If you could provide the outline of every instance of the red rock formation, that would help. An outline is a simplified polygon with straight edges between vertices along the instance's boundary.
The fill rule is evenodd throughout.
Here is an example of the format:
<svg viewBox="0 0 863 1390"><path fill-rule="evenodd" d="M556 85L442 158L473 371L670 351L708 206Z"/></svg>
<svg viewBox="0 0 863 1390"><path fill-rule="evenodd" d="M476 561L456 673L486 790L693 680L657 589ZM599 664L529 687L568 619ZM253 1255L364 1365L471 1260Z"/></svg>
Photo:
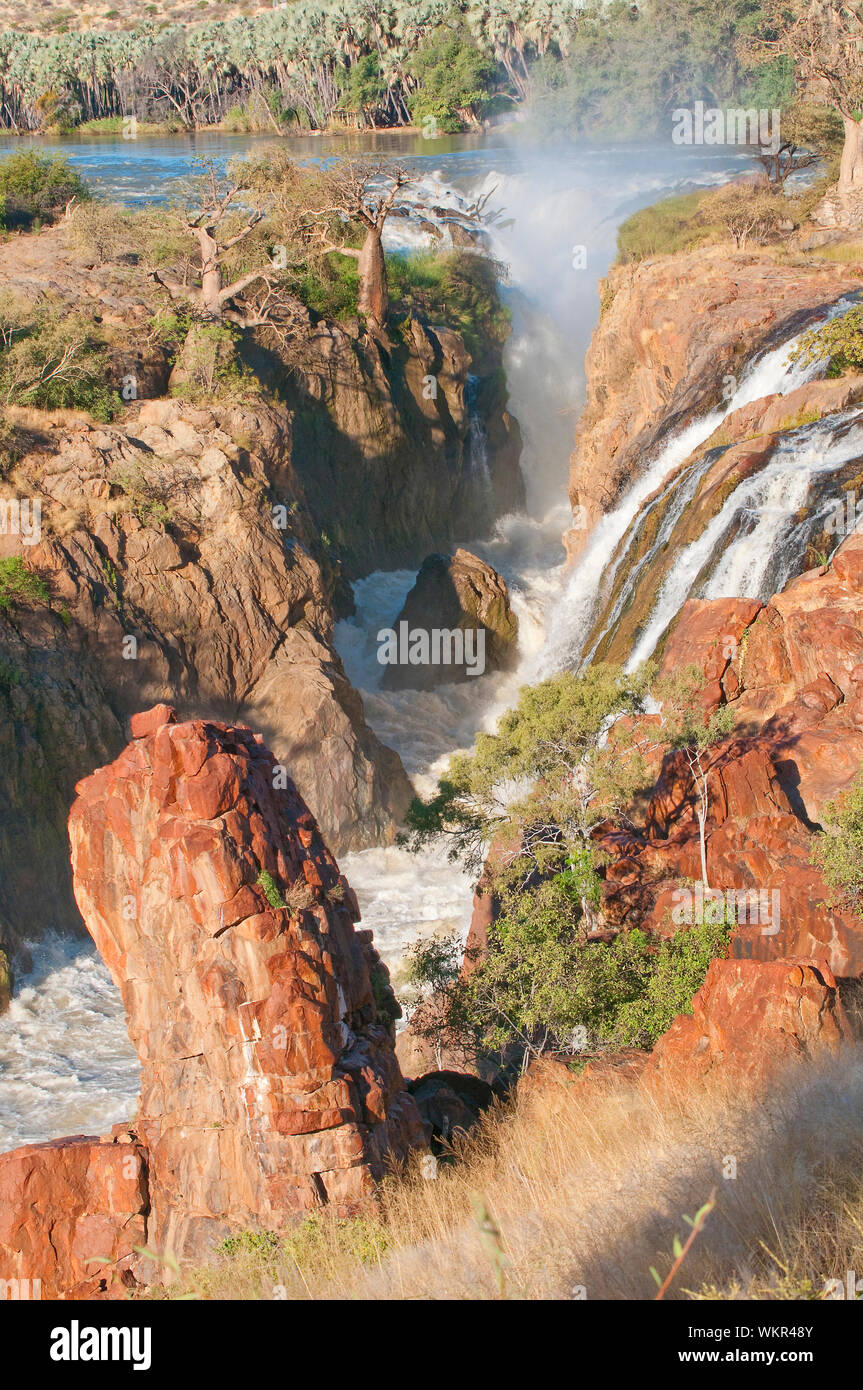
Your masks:
<svg viewBox="0 0 863 1390"><path fill-rule="evenodd" d="M145 1222L148 1203L146 1158L140 1146L118 1126L117 1134L104 1139L77 1137L24 1147L0 1155L0 1280L18 1280L17 1296L42 1299L120 1297L134 1280L130 1268L137 1259L133 1247L146 1244Z"/></svg>
<svg viewBox="0 0 863 1390"><path fill-rule="evenodd" d="M826 1051L834 1054L850 1035L850 1028L839 998L837 983L824 961L799 959L766 961L713 960L704 984L693 1000L693 1014L679 1015L657 1043L643 1071L642 1083L653 1087L659 1081L685 1087L702 1082L709 1074L726 1073L735 1085L762 1082L786 1063Z"/></svg>
<svg viewBox="0 0 863 1390"><path fill-rule="evenodd" d="M824 804L847 787L863 765L863 537L851 536L839 549L832 564L804 574L763 606L747 600L690 601L685 605L664 649L663 672L694 664L708 676L702 697L706 713L726 701L734 712L738 731L712 751L709 774L708 871L714 888L779 891L780 930L765 932L762 924L741 923L733 947L739 955L764 960L793 956L824 958L838 977L863 973L863 919L835 905L835 898L811 862L813 826L820 821ZM607 906L612 920L619 924L636 921L662 933L675 929L670 915L681 882L701 879L692 780L681 754L667 756L649 802L644 833L613 832L602 837L614 860L607 870Z"/></svg>
<svg viewBox="0 0 863 1390"><path fill-rule="evenodd" d="M124 997L130 1034L141 1058L142 1088L136 1131L148 1154L150 1212L146 1237L152 1247L198 1256L213 1238L243 1227L281 1228L297 1213L328 1200L346 1212L370 1192L389 1155L399 1159L425 1141L425 1131L394 1056L386 974L366 932L355 931L356 901L325 845L306 805L250 730L201 720L176 725L172 709L162 706L134 720L135 739L114 763L81 782L70 819L75 894L84 920Z"/></svg>
<svg viewBox="0 0 863 1390"><path fill-rule="evenodd" d="M645 459L667 431L677 429L719 401L729 381L738 379L745 363L760 349L777 343L814 316L818 309L854 287L854 277L838 266L787 266L766 258L714 247L687 254L649 258L636 265L615 266L603 284L603 314L587 355L587 401L578 426L569 482L572 505L583 508L581 529L570 534L570 553L575 556L595 520L613 505L622 487L641 471Z"/></svg>

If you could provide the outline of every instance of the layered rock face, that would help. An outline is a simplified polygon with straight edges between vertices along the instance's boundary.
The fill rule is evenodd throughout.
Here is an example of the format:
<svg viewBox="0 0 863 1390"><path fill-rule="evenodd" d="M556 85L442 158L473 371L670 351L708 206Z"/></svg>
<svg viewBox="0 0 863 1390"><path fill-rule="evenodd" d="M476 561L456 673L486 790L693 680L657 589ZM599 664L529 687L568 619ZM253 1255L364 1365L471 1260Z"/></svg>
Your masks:
<svg viewBox="0 0 863 1390"><path fill-rule="evenodd" d="M398 564L417 565L430 549L488 529L495 517L523 502L518 424L507 412L498 345L473 364L458 334L411 319L402 334L369 336L355 323L334 324L287 298L277 324L245 333L239 354L257 378L231 398L199 406L166 396L171 356L152 327L167 298L133 250L113 260L78 247L73 226L69 223L0 245L0 278L11 295L93 323L106 341L106 389L125 393L123 414L103 427L76 411L3 411L14 436L14 465L0 465L0 509L19 500L41 506L41 539L34 545L0 524L0 559L15 556L49 582L52 610L24 603L0 618L0 951L53 927L80 929L65 862L65 812L76 780L121 750L128 714L150 701L171 701L182 713L252 721L290 770L337 852L391 842L412 793L398 757L375 739L332 644L334 613L348 608L347 578ZM466 399L468 368L479 377L474 405L488 440L488 479L477 475L471 456L471 411ZM32 891L36 864L42 891Z"/></svg>
<svg viewBox="0 0 863 1390"><path fill-rule="evenodd" d="M693 999L693 1013L678 1016L651 1053L641 1078L643 1084L654 1086L658 1081L684 1087L696 1086L709 1076L723 1074L735 1085L759 1085L789 1063L838 1052L844 1042L851 1042L851 1029L840 999L836 981L823 960L777 960L770 962L713 960L704 984Z"/></svg>
<svg viewBox="0 0 863 1390"><path fill-rule="evenodd" d="M83 1137L57 1140L0 1154L0 1280L7 1281L5 1298L38 1299L121 1297L135 1283L131 1267L139 1262L134 1248L146 1246L146 1220L149 1203L146 1154L130 1134L120 1132L100 1139Z"/></svg>
<svg viewBox="0 0 863 1390"><path fill-rule="evenodd" d="M840 906L811 860L813 829L821 823L825 803L849 786L863 764L863 537L851 536L840 546L831 565L807 572L764 605L746 600L693 601L685 605L665 647L664 672L695 664L708 678L701 696L706 713L727 702L735 715L736 731L710 754L707 859L711 886L723 890L762 890L779 895L777 921L753 922L747 909L735 933L735 952L762 960L791 956L822 958L839 977L857 977L863 970L863 923L856 914ZM607 871L607 908L617 923L642 921L653 930L673 931L671 915L681 882L701 878L693 783L681 754L670 754L651 796L642 832L613 833L605 842L616 858Z"/></svg>
<svg viewBox="0 0 863 1390"><path fill-rule="evenodd" d="M386 665L381 686L390 689L428 689L437 684L471 679L471 665L479 667L478 674L511 666L515 660L518 623L510 605L507 585L492 567L466 550L459 547L452 555L435 554L426 558L394 624L400 651L410 653L410 634L461 633L465 651L472 659L452 662L451 639L446 639L443 661L431 659L416 664L403 661ZM435 649L430 638L430 654L434 659Z"/></svg>
<svg viewBox="0 0 863 1390"><path fill-rule="evenodd" d="M303 800L260 740L247 729L203 720L176 724L172 709L161 707L133 719L134 740L115 762L82 781L69 820L75 892L82 915L124 998L131 1038L141 1058L142 1090L134 1131L147 1156L150 1246L196 1257L220 1234L253 1226L277 1230L303 1211L327 1200L346 1213L370 1193L388 1158L399 1160L425 1141L425 1130L395 1059L391 1022L398 1009L368 932L356 931L357 905Z"/></svg>
<svg viewBox="0 0 863 1390"><path fill-rule="evenodd" d="M729 253L728 248L716 247L614 267L602 285L603 314L587 355L587 402L579 423L570 474L570 496L573 507L583 507L581 528L569 534L570 547L575 554L597 519L613 505L624 485L641 472L651 451L663 440L725 398L757 351L780 343L812 319L821 307L858 288L855 278L839 265L787 266L759 256Z"/></svg>
<svg viewBox="0 0 863 1390"><path fill-rule="evenodd" d="M172 700L181 711L252 719L291 771L331 840L343 851L392 840L412 792L398 756L380 743L365 721L361 698L348 681L333 645L332 574L315 550L313 526L284 462L287 443L278 413L266 406L201 409L179 401L141 402L132 420L101 427L58 419L45 433L51 447L26 455L15 472L15 490L41 504L41 539L29 545L16 533L0 534L0 557L17 556L44 578L52 593L52 609L25 606L0 619L0 742L4 755L0 769L0 919L9 924L5 943L75 922L65 841L65 819L75 781L122 748L127 715L147 701ZM276 468L281 474L277 489L269 481Z"/></svg>
<svg viewBox="0 0 863 1390"><path fill-rule="evenodd" d="M357 336L353 326L317 320L299 307L290 322L289 349L279 349L278 383L293 416L290 459L318 525L332 538L351 578L379 568L415 567L426 552L451 545L459 536L486 534L500 515L524 508L525 494L520 466L521 438L518 423L509 412L497 350L484 363L473 363L459 334L442 326L431 327L413 316L400 334ZM473 406L485 436L487 469L479 471L472 456L471 421L466 389L469 372L479 374Z"/></svg>

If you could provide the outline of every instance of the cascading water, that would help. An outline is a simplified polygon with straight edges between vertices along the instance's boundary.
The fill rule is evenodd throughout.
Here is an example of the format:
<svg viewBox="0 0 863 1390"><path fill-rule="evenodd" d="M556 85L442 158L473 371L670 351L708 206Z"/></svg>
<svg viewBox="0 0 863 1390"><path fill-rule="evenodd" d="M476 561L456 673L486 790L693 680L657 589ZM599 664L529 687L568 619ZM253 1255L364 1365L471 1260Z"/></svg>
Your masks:
<svg viewBox="0 0 863 1390"><path fill-rule="evenodd" d="M486 428L477 405L479 378L469 374L467 380L465 396L469 419L468 459L470 472L484 488L491 489L491 478L488 456L488 440Z"/></svg>
<svg viewBox="0 0 863 1390"><path fill-rule="evenodd" d="M690 502L711 461L710 455L699 458L684 472L680 466L706 442L726 417L744 406L771 394L785 395L818 374L822 364L790 361L798 334L751 363L722 406L691 422L662 445L644 472L627 491L613 510L596 523L583 555L568 580L563 603L557 607L535 672L539 678L586 661L615 625L650 559L665 547L685 506ZM688 595L699 572L690 573L690 564L677 558L653 614L630 659L630 667L647 658ZM585 644L601 600L612 592L615 580L651 510L666 501L669 495L673 496L653 545L628 572L602 632L586 652ZM828 311L831 318L849 305L842 300ZM710 526L711 536L725 534L715 525Z"/></svg>
<svg viewBox="0 0 863 1390"><path fill-rule="evenodd" d="M689 596L716 598L736 596L766 599L790 577L806 546L805 531L817 527L819 512L813 513L807 527L795 526L794 518L805 506L814 478L822 474L830 474L863 456L863 425L845 429L834 420L803 428L781 442L772 460L758 475L739 484L697 540L676 554L673 570L663 585L656 604L627 664L632 670L652 655L656 645ZM725 545L727 537L741 514L751 519L730 547ZM792 531L798 531L798 544L787 550L783 543ZM714 569L709 582L704 584L704 574Z"/></svg>
<svg viewBox="0 0 863 1390"><path fill-rule="evenodd" d="M563 592L560 535L568 523L566 484L574 423L583 398L582 361L599 312L595 284L614 258L617 225L632 211L684 186L716 184L746 167L745 156L730 148L614 150L569 146L524 152L499 144L413 162L423 172L414 194L417 202L441 207L457 220L477 198L489 193L488 205L500 211L491 228L494 255L509 267L508 297L514 321L505 360L512 411L522 426L528 515L503 518L492 537L465 543L499 570L509 583L520 626L520 669L422 693L380 691L376 633L394 619L414 578L406 572L372 575L356 585L357 614L337 627L337 642L349 675L364 695L367 718L382 739L398 750L420 789L428 790L453 750L470 746L478 729L491 726L524 684L542 670L564 664L576 638L562 618L567 605L583 608L626 529L655 486L695 447L698 434L673 442L626 501L626 514L602 524L589 544L590 565L582 569L583 601L571 578ZM10 1011L0 1019L0 1149L76 1131L97 1131L134 1113L138 1068L126 1034L122 1002L90 945L66 939L37 944L33 971L21 979ZM383 956L397 975L406 945L421 933L465 929L470 909L470 882L442 853L414 857L392 847L343 856L342 862ZM84 154L88 176L110 193L147 200L162 196L167 153L160 145L157 165L144 137L131 146L109 146L101 177L98 141L88 142ZM390 228L389 245L404 248L434 244L416 220L401 219ZM587 268L576 268L575 245L589 247Z"/></svg>

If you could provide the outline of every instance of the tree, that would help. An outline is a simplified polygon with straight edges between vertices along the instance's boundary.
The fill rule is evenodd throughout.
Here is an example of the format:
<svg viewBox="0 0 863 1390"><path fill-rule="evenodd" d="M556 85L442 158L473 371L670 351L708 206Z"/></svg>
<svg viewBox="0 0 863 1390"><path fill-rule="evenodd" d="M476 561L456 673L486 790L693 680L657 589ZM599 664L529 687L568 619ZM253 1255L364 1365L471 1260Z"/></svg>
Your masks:
<svg viewBox="0 0 863 1390"><path fill-rule="evenodd" d="M239 183L220 180L214 165L210 163L191 189L192 199L197 205L179 214L180 226L196 241L200 258L199 286L192 286L160 269L153 269L153 278L167 289L172 297L190 301L200 318L219 321L226 317L243 326L250 326L249 316L231 304L242 292L257 281L267 280L272 274L272 264L268 261L246 272L227 284L223 284L223 269L228 252L248 237L264 217L264 210L238 211L238 204L245 191Z"/></svg>
<svg viewBox="0 0 863 1390"><path fill-rule="evenodd" d="M783 216L787 212L780 199L766 188L730 184L704 197L699 206L699 218L705 222L719 222L723 224L733 239L737 250L745 250L747 241L751 238L760 242L778 228Z"/></svg>
<svg viewBox="0 0 863 1390"><path fill-rule="evenodd" d="M813 101L825 101L838 112L843 124L844 138L840 167L838 189L842 220L847 225L858 225L863 217L863 32L863 3L859 0L844 4L842 0L764 0L764 36L742 40L740 46L742 53L752 64L780 56L788 56L793 60L798 85Z"/></svg>
<svg viewBox="0 0 863 1390"><path fill-rule="evenodd" d="M702 880L705 889L709 888L707 857L706 828L709 809L708 775L710 763L710 750L731 731L734 721L734 711L728 706L721 706L706 718L698 697L706 682L703 674L696 666L690 666L658 683L654 692L662 704L662 731L670 746L682 752L692 779L695 796L695 811L698 824Z"/></svg>
<svg viewBox="0 0 863 1390"><path fill-rule="evenodd" d="M324 204L308 209L307 215L315 223L323 249L356 259L360 278L358 310L372 327L384 328L389 310L388 282L382 240L385 224L401 190L411 181L407 170L388 161L349 158L341 160L326 170L323 179ZM333 218L344 224L359 223L365 231L361 248L334 239Z"/></svg>
<svg viewBox="0 0 863 1390"><path fill-rule="evenodd" d="M643 743L620 718L640 712L650 670L627 675L620 667L598 663L581 674L568 672L522 690L517 707L502 716L496 734L479 734L474 754L454 756L430 801L415 799L408 813L409 843L414 849L440 834L450 839L450 855L478 872L491 841L508 846L503 855L510 877L523 886L538 874L566 874L565 888L577 898L580 917L591 927L595 922L598 899L593 831L600 821L624 809L644 782Z"/></svg>
<svg viewBox="0 0 863 1390"><path fill-rule="evenodd" d="M307 255L334 253L356 260L360 277L358 310L373 327L384 328L389 308L387 272L382 240L385 225L401 190L411 181L408 173L402 166L383 159L343 158L323 168L299 169L283 150L277 149L233 167L238 172L242 168L244 182L268 204L274 226L286 253L300 246ZM360 247L350 241L362 239Z"/></svg>
<svg viewBox="0 0 863 1390"><path fill-rule="evenodd" d="M761 147L756 156L773 188L782 193L786 181L791 175L818 164L826 154L842 144L842 128L835 111L829 108L798 103L782 113L778 148Z"/></svg>

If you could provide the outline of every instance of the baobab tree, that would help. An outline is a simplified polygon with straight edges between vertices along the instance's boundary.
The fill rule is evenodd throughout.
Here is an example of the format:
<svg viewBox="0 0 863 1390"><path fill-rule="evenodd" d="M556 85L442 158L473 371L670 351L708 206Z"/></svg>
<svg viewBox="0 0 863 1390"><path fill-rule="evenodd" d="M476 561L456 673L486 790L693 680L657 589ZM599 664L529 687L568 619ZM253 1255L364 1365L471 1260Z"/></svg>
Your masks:
<svg viewBox="0 0 863 1390"><path fill-rule="evenodd" d="M388 283L382 237L387 218L393 210L400 192L411 180L404 167L386 161L348 158L325 170L321 183L322 202L306 209L306 225L324 250L356 259L359 273L358 311L372 327L384 328L387 320L389 307ZM338 237L337 227L347 228L358 222L365 232L362 247L356 248Z"/></svg>
<svg viewBox="0 0 863 1390"><path fill-rule="evenodd" d="M246 272L227 284L223 284L223 271L228 253L251 234L264 217L264 209L240 210L240 199L247 192L240 183L220 181L214 166L209 165L201 178L195 181L190 201L195 204L178 215L181 227L196 241L200 257L199 286L193 285L159 269L153 271L153 277L175 298L191 303L197 318L217 321L227 318L245 327L253 324L235 303L242 292L257 281L268 281L273 274L272 262L263 258L260 266Z"/></svg>
<svg viewBox="0 0 863 1390"><path fill-rule="evenodd" d="M287 255L300 251L306 260L332 252L356 260L359 274L358 311L371 327L383 328L387 320L389 304L386 264L382 241L386 219L395 210L400 192L411 180L407 169L390 161L362 158L344 158L326 166L298 167L281 147L275 147L250 160L239 161L231 170L268 208L277 239L284 244ZM350 244L362 237L361 246Z"/></svg>
<svg viewBox="0 0 863 1390"><path fill-rule="evenodd" d="M843 120L844 136L837 193L839 204L838 220L845 225L858 225L863 219L863 2L844 3L840 0L767 0L763 7L766 37L745 39L740 46L744 58L753 64L783 56L793 59L798 88L808 99L832 106Z"/></svg>

